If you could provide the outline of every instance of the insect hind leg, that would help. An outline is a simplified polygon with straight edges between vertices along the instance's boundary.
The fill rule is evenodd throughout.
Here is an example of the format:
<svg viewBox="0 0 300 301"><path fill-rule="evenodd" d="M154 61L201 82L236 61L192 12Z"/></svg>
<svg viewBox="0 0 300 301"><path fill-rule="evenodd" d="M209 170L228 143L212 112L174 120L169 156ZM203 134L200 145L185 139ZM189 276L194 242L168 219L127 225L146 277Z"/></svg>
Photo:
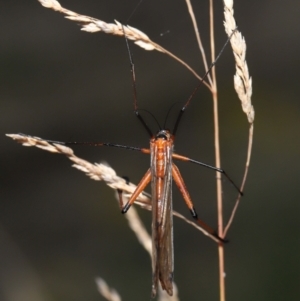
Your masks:
<svg viewBox="0 0 300 301"><path fill-rule="evenodd" d="M212 236L220 242L224 243L228 241L218 236L217 232L212 228L206 224L206 223L199 219L193 204L190 196L183 179L177 166L173 163L172 168L172 175L175 183L179 189L183 197L186 204L189 209L192 216L200 227L210 236Z"/></svg>

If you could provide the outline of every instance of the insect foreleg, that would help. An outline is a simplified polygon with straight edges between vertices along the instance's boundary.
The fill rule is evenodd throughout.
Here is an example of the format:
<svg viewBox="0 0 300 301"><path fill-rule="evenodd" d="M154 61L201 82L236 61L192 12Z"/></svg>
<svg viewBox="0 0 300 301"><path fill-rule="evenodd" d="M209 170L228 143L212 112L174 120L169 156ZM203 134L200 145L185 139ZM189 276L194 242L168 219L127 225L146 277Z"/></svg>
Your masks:
<svg viewBox="0 0 300 301"><path fill-rule="evenodd" d="M148 170L141 180L136 189L131 196L129 200L122 209L122 211L121 211L123 214L127 212L130 207L135 201L139 195L151 181L151 171L149 168Z"/></svg>

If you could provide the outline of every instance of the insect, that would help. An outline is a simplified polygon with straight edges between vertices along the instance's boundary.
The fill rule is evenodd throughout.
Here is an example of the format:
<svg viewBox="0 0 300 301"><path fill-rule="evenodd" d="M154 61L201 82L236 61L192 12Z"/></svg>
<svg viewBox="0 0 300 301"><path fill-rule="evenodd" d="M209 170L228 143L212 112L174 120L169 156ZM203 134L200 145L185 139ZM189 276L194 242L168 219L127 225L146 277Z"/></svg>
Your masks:
<svg viewBox="0 0 300 301"><path fill-rule="evenodd" d="M216 239L221 243L225 241L208 225L199 219L190 196L180 172L173 160L179 160L189 162L209 168L222 174L230 181L238 192L242 194L238 187L227 174L224 170L178 154L173 152L175 136L182 117L185 111L204 80L215 64L230 38L229 38L215 61L208 69L195 89L179 112L174 127L172 131L160 127L157 133L153 134L146 122L139 112L137 101L136 84L134 65L127 38L125 37L127 48L129 54L132 78L134 99L134 113L150 137L150 148L140 148L110 143L78 142L62 142L46 140L51 143L56 143L64 145L81 145L102 146L115 147L138 151L146 154L150 154L150 166L126 204L123 204L122 193L119 194L119 200L122 213L126 213L139 195L151 181L152 199L152 297L156 296L158 284L160 282L162 289L166 291L169 295L173 295L174 254L173 253L173 225L172 202L172 179L180 191L187 206L193 218L208 234Z"/></svg>
<svg viewBox="0 0 300 301"><path fill-rule="evenodd" d="M154 135L142 117L139 113L137 103L135 75L134 66L127 39L126 42L130 60L134 93L134 112L150 136L150 149L141 148L136 150L146 154L150 154L150 167L143 177L127 203L123 206L122 213L126 213L139 195L151 181L152 207L152 268L153 272L152 279L152 297L156 296L157 286L159 281L163 290L166 290L169 295L173 295L173 277L174 265L173 242L172 192L172 178L180 191L187 206L192 216L196 221L207 233L216 238L222 243L224 240L220 238L214 230L205 223L199 219L190 196L180 172L177 166L173 163L173 159L190 162L203 166L222 173L234 186L241 195L242 193L224 170L206 164L181 155L173 153L174 141L177 130L183 114L205 78L213 67L229 40L228 39L217 58L204 75L202 79L180 111L178 115L172 132L166 129L160 128L158 132ZM120 202L122 206L121 198Z"/></svg>

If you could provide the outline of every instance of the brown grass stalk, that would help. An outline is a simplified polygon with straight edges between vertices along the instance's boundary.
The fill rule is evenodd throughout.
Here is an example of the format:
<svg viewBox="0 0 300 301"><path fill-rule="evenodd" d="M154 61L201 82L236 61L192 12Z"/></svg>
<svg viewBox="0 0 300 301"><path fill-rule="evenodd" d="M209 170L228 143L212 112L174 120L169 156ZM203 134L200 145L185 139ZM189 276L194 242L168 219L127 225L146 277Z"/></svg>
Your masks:
<svg viewBox="0 0 300 301"><path fill-rule="evenodd" d="M215 166L220 168L221 166L220 146L219 139L218 95L217 91L216 70L214 67L211 72L211 77L209 74L208 78L211 88L213 104L214 128L214 135L215 157ZM216 172L216 180L217 202L218 233L220 237L224 237L223 230L223 209L222 190L222 186L221 177L220 173ZM224 248L223 244L218 244L219 266L219 278L220 300L225 301L225 277L224 279L225 269ZM198 43L204 65L206 72L208 69L208 65L205 53L200 37L199 31L193 10L190 0L186 0L188 8L189 13L191 18ZM210 40L211 58L211 62L214 62L216 57L215 54L214 21L214 14L213 1L211 0L209 2L210 28Z"/></svg>
<svg viewBox="0 0 300 301"><path fill-rule="evenodd" d="M204 63L205 72L207 71L209 66L207 61L205 52L201 38L199 28L197 24L197 20L196 20L193 8L190 0L186 0L186 2L188 9L189 14L192 21L193 27L197 41L198 45L202 57L203 65ZM207 77L211 87L212 85L212 81L211 76L209 73L207 76Z"/></svg>

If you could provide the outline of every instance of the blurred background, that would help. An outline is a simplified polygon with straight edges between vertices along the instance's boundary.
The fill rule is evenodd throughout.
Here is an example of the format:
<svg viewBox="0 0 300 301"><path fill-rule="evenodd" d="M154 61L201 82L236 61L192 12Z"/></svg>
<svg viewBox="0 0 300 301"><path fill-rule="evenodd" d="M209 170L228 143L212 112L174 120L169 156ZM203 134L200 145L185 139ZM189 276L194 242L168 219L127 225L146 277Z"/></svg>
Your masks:
<svg viewBox="0 0 300 301"><path fill-rule="evenodd" d="M54 301L104 300L97 291L94 278L100 276L119 292L123 300L149 300L151 288L151 264L148 255L139 244L120 212L113 191L101 182L93 181L74 168L64 156L56 155L34 148L25 148L5 136L6 133L24 133L49 139L65 141L102 141L142 147L148 147L149 138L133 113L133 102L129 61L124 39L99 33L92 34L80 31L80 27L54 11L44 8L36 1L11 0L1 3L0 33L1 39L0 56L1 170L0 235L0 301ZM299 64L300 43L299 34L300 2L291 0L283 1L262 0L258 1L235 1L235 16L239 27L247 42L247 60L253 81L253 104L256 112L253 153L245 194L228 235L230 242L226 247L226 280L227 300L299 300L300 263L299 172L300 141ZM167 56L157 52L147 52L130 43L135 63L139 106L153 113L162 125L172 103L186 101L197 83L197 79L182 66ZM180 300L218 300L218 257L216 244L182 221L174 219L175 279L178 286ZM150 38L187 62L202 75L204 71L185 1L144 1L128 23L148 34ZM227 47L217 65L219 99L222 166L237 183L241 182L246 156L249 126L233 87L234 63L231 48ZM176 139L176 152L213 165L214 161L212 101L209 91L203 86L184 115ZM178 162L179 166L200 217L213 227L217 226L214 172L194 165ZM121 175L127 175L133 183L137 183L149 166L149 156L120 149L75 147L75 154L91 162L107 162ZM125 22L137 4L138 0L65 0L60 3L68 9L109 22L116 20ZM209 57L208 1L194 1L194 8L205 48ZM221 49L226 40L223 25L222 2L215 1L216 50ZM225 220L229 215L237 194L231 185L224 180L223 185ZM189 217L181 196L174 186L174 208ZM145 225L150 230L151 214L138 208ZM148 120L155 132L157 127L154 121ZM170 117L168 123L170 127L175 118Z"/></svg>

